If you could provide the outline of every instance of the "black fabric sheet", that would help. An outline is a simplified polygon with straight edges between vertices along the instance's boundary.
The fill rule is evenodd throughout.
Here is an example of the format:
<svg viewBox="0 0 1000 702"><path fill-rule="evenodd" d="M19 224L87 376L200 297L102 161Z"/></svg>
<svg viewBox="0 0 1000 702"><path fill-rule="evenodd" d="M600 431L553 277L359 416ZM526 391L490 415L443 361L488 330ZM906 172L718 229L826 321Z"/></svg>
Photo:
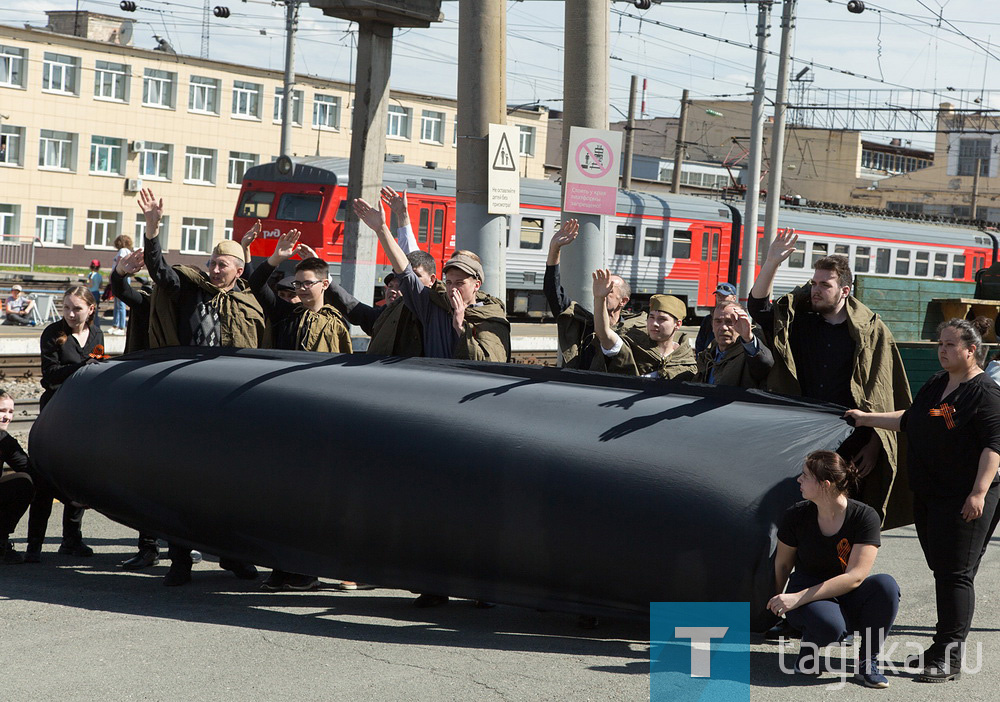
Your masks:
<svg viewBox="0 0 1000 702"><path fill-rule="evenodd" d="M836 448L850 432L837 409L753 391L525 366L417 358L407 359L281 351L175 348L142 352L83 368L65 383L32 427L29 451L44 474L64 493L130 526L224 556L276 568L503 603L594 614L629 613L645 617L650 601L752 601L757 628L770 621L763 608L771 593L775 524L787 507L801 499L795 479L806 453ZM107 398L112 412L97 415L79 411L96 397Z"/></svg>

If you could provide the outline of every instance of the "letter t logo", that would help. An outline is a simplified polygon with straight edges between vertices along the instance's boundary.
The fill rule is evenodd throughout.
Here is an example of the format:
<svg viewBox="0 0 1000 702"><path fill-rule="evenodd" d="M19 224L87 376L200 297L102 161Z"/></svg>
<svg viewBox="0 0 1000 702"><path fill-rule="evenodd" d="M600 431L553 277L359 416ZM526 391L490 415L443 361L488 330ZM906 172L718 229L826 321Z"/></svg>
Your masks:
<svg viewBox="0 0 1000 702"><path fill-rule="evenodd" d="M711 677L711 639L722 639L728 631L728 627L676 627L674 635L679 638L686 638L691 640L691 676L696 678Z"/></svg>

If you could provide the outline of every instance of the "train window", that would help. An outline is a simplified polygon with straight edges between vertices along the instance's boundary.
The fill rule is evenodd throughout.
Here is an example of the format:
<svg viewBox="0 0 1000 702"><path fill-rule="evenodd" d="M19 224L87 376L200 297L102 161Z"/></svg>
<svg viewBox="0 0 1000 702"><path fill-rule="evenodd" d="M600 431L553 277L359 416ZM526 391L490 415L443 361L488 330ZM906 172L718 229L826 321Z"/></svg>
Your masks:
<svg viewBox="0 0 1000 702"><path fill-rule="evenodd" d="M525 249L539 250L542 248L543 236L543 220L539 218L522 218L520 232L520 248Z"/></svg>
<svg viewBox="0 0 1000 702"><path fill-rule="evenodd" d="M306 222L313 222L318 221L322 202L322 195L284 193L279 201L276 219L289 221Z"/></svg>
<svg viewBox="0 0 1000 702"><path fill-rule="evenodd" d="M855 255L855 261L854 272L859 273L867 273L870 269L870 265L871 251L870 247L859 247L856 248Z"/></svg>
<svg viewBox="0 0 1000 702"><path fill-rule="evenodd" d="M876 251L876 257L875 272L878 274L888 274L890 270L890 263L891 253L890 249L884 248L878 248Z"/></svg>
<svg viewBox="0 0 1000 702"><path fill-rule="evenodd" d="M956 254L953 258L952 273L952 278L957 279L964 279L966 275L965 271L966 265L965 260L965 256Z"/></svg>
<svg viewBox="0 0 1000 702"><path fill-rule="evenodd" d="M789 256L788 263L789 267L794 268L804 268L805 262L805 256L806 244L802 241L798 241L795 246L795 251Z"/></svg>
<svg viewBox="0 0 1000 702"><path fill-rule="evenodd" d="M275 196L275 192L253 191L247 191L244 195L243 199L240 205L240 216L245 217L265 219L269 217L271 209Z"/></svg>
<svg viewBox="0 0 1000 702"><path fill-rule="evenodd" d="M934 269L933 276L943 278L947 276L948 253L936 253L934 260Z"/></svg>
<svg viewBox="0 0 1000 702"><path fill-rule="evenodd" d="M644 236L643 255L647 257L659 258L663 255L664 232L663 228L646 228Z"/></svg>
<svg viewBox="0 0 1000 702"><path fill-rule="evenodd" d="M709 241L709 236L710 236L708 232L704 232L702 237L701 258L702 261L708 261Z"/></svg>
<svg viewBox="0 0 1000 702"><path fill-rule="evenodd" d="M848 245L843 244L839 244L834 246L834 255L840 255L849 256L850 250Z"/></svg>
<svg viewBox="0 0 1000 702"><path fill-rule="evenodd" d="M422 208L419 215L418 232L417 238L420 243L426 243L428 239L430 212L428 208Z"/></svg>
<svg viewBox="0 0 1000 702"><path fill-rule="evenodd" d="M828 254L828 244L824 243L814 242L812 248L811 264L813 267L818 260L827 256Z"/></svg>
<svg viewBox="0 0 1000 702"><path fill-rule="evenodd" d="M692 236L692 232L681 230L675 230L673 234L673 238L671 256L676 259L689 259L691 256Z"/></svg>
<svg viewBox="0 0 1000 702"><path fill-rule="evenodd" d="M347 207L348 203L346 199L342 199L339 204L334 218L335 222L346 222L347 214Z"/></svg>
<svg viewBox="0 0 1000 702"><path fill-rule="evenodd" d="M636 229L634 226L622 225L618 225L616 229L616 235L614 255L618 255L631 256L635 255Z"/></svg>
<svg viewBox="0 0 1000 702"><path fill-rule="evenodd" d="M910 271L910 264L911 252L908 250L899 250L896 254L896 261L895 274L898 276L908 276Z"/></svg>
<svg viewBox="0 0 1000 702"><path fill-rule="evenodd" d="M719 257L720 232L717 230L712 233L712 251L711 260L717 261Z"/></svg>
<svg viewBox="0 0 1000 702"><path fill-rule="evenodd" d="M434 218L432 238L432 243L438 244L442 242L443 236L444 215L445 215L444 209L435 209L434 214Z"/></svg>
<svg viewBox="0 0 1000 702"><path fill-rule="evenodd" d="M914 272L914 276L919 277L924 277L928 276L929 262L930 255L929 252L923 251L924 252L918 251L916 254L916 259Z"/></svg>

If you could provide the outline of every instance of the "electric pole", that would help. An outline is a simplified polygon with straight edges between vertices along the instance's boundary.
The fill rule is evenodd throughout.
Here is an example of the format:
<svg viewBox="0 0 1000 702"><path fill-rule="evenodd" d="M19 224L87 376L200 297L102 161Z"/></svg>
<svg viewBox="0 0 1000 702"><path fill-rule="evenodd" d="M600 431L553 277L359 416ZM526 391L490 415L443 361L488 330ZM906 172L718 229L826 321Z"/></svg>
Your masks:
<svg viewBox="0 0 1000 702"><path fill-rule="evenodd" d="M675 154L671 185L671 193L679 193L680 187L681 173L686 153L686 126L689 103L689 91L685 88L682 93L681 107L676 141Z"/></svg>
<svg viewBox="0 0 1000 702"><path fill-rule="evenodd" d="M295 35L297 28L299 0L285 0L286 8L286 40L284 72L280 155L290 157L292 149L291 143L294 101L294 90L295 76L294 72L295 54Z"/></svg>
<svg viewBox="0 0 1000 702"><path fill-rule="evenodd" d="M564 106L562 142L563 170L562 189L565 200L566 176L569 172L569 161L575 156L569 153L570 132L573 126L607 130L608 126L608 51L609 21L608 0L565 0L564 83ZM576 218L579 222L579 235L574 245L565 247L560 255L563 284L569 297L590 311L593 307L592 271L606 266L606 252L608 236L603 227L604 216L564 212L560 213L563 219Z"/></svg>
<svg viewBox="0 0 1000 702"><path fill-rule="evenodd" d="M506 15L505 0L459 0L458 72L457 95L459 106L457 128L456 244L458 248L472 250L480 256L485 277L482 290L506 302L506 254L505 216L488 213L490 156L488 149L489 123L506 124Z"/></svg>
<svg viewBox="0 0 1000 702"><path fill-rule="evenodd" d="M739 285L739 296L741 300L747 300L754 281L757 250L758 213L763 136L765 75L768 38L770 33L771 2L762 2L758 5L757 46L754 92L751 123L751 141L748 166L746 173L747 184L743 230L742 262Z"/></svg>
<svg viewBox="0 0 1000 702"><path fill-rule="evenodd" d="M783 0L781 26L780 52L776 91L774 120L771 132L771 157L766 207L764 234L762 245L764 256L776 236L781 202L781 189L785 135L786 114L790 68L790 54L795 22L795 10L796 0Z"/></svg>
<svg viewBox="0 0 1000 702"><path fill-rule="evenodd" d="M631 176L634 145L635 117L635 111L638 85L638 78L635 74L631 76L627 123L626 124L624 145L622 181L622 189L627 190L631 190Z"/></svg>

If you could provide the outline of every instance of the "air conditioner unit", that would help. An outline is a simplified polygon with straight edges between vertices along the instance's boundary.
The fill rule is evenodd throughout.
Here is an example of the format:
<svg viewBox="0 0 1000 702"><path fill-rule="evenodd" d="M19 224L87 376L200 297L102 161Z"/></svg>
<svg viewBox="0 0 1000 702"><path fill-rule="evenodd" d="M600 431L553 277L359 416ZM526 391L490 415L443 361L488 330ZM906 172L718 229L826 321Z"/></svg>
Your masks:
<svg viewBox="0 0 1000 702"><path fill-rule="evenodd" d="M137 140L130 143L130 151L134 153L140 152L144 150L146 146L144 141Z"/></svg>
<svg viewBox="0 0 1000 702"><path fill-rule="evenodd" d="M125 192L139 192L142 188L142 180L137 178L129 178L125 180Z"/></svg>

